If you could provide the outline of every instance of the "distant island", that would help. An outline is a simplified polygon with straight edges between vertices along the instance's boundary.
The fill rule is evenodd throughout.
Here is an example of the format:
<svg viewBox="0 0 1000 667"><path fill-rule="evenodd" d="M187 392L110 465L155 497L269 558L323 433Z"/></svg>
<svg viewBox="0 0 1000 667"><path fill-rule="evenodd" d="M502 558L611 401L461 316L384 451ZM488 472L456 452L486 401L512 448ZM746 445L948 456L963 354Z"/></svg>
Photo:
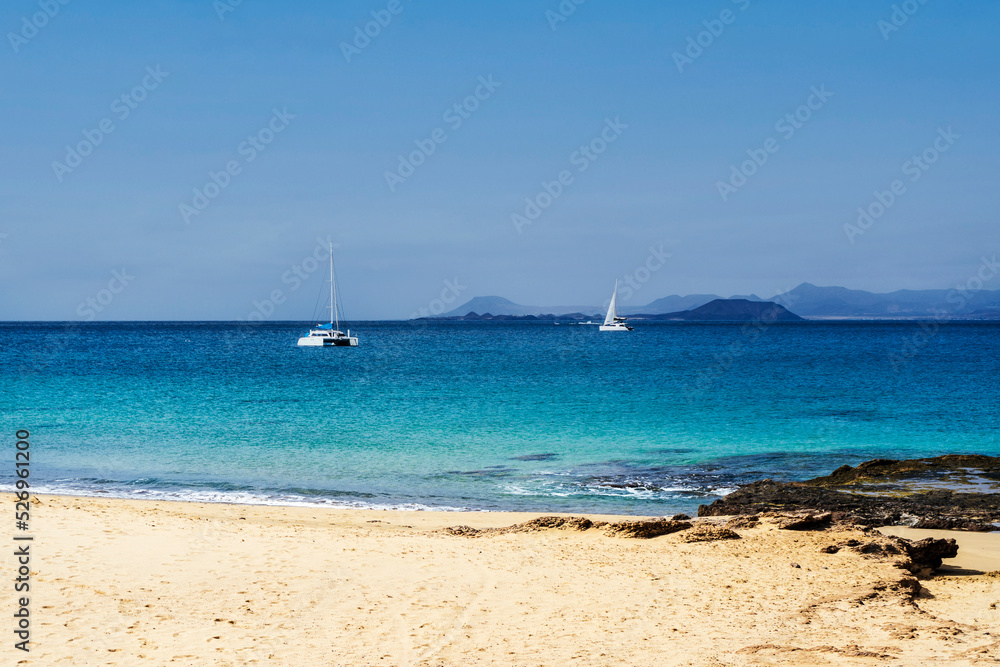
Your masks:
<svg viewBox="0 0 1000 667"><path fill-rule="evenodd" d="M752 301L745 299L717 299L697 308L671 313L633 315L630 319L641 320L707 322L791 322L804 320L779 304L761 301ZM547 313L536 315L514 315L485 313L481 314L471 311L464 315L421 318L427 320L470 321L498 321L565 320L580 321L584 320L603 321L603 315L590 315L579 312L559 314Z"/></svg>
<svg viewBox="0 0 1000 667"><path fill-rule="evenodd" d="M714 294L674 295L659 298L643 306L618 305L619 313L632 319L691 321L745 321L757 319L771 305L780 305L779 317L773 321L826 320L945 320L1000 321L1000 290L902 290L882 294L839 287L824 287L803 283L797 287L768 299L763 299L754 294L733 296L727 299ZM419 318L437 320L603 320L605 307L594 305L556 306L525 306L498 296L481 296L437 317ZM746 304L760 303L762 310L757 311Z"/></svg>
<svg viewBox="0 0 1000 667"><path fill-rule="evenodd" d="M644 319L664 321L717 322L800 322L805 320L778 303L741 299L716 299L700 307L675 313L639 315L634 315L632 319Z"/></svg>

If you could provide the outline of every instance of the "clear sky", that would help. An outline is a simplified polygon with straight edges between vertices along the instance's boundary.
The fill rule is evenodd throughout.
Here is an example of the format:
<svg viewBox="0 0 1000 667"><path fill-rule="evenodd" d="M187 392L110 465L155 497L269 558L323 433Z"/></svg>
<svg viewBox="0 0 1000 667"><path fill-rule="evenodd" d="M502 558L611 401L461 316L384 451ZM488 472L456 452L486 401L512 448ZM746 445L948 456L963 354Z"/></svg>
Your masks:
<svg viewBox="0 0 1000 667"><path fill-rule="evenodd" d="M526 305L600 304L616 279L642 279L628 306L676 293L774 294L804 281L877 291L950 287L974 274L983 255L996 253L1000 163L998 2L848 0L834 3L744 0L670 2L519 0L489 3L446 1L195 0L128 3L86 0L7 0L0 11L0 112L0 319L240 319L256 311L270 319L310 319L320 292L323 268L310 272L319 237L334 239L344 307L349 318L406 318L445 294L452 307L476 295L501 295ZM859 206L878 214L885 211L857 227Z"/></svg>

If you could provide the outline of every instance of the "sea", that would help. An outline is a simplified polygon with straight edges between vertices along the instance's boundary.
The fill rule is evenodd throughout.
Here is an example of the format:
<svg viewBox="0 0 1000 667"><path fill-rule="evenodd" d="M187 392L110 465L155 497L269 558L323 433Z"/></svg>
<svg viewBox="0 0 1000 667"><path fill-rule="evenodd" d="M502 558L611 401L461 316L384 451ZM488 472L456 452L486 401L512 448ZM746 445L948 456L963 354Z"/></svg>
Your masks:
<svg viewBox="0 0 1000 667"><path fill-rule="evenodd" d="M4 441L0 479L6 489L14 482L15 433L29 431L31 489L37 493L255 504L438 510L495 510L651 515L690 513L755 479L802 480L874 458L911 458L956 453L1000 454L1000 324L955 322L655 323L636 321L631 333L601 333L595 325L548 321L356 322L357 348L300 348L295 344L311 323L0 323L0 384Z"/></svg>

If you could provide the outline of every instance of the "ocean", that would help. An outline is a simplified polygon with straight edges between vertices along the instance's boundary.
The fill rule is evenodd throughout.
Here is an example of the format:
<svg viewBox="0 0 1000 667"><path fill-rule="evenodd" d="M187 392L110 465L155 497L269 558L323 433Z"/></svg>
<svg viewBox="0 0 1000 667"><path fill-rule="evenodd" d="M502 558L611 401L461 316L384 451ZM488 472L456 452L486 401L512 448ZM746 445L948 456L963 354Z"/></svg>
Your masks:
<svg viewBox="0 0 1000 667"><path fill-rule="evenodd" d="M806 479L873 458L906 458L954 453L1000 454L1000 325L989 323L816 322L762 325L636 322L632 333L600 333L595 325L543 322L360 322L350 328L361 340L358 348L298 348L295 343L311 323L0 323L0 387L10 465L0 466L0 483L12 483L15 431L30 430L32 487L35 492L221 502L418 509L551 511L651 515L692 512L753 479Z"/></svg>

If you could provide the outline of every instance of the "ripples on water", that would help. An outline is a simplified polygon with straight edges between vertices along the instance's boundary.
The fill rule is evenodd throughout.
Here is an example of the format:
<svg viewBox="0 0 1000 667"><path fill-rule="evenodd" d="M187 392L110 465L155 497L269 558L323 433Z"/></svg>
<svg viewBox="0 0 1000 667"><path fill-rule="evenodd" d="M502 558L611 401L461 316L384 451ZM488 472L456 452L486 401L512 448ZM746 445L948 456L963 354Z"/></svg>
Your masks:
<svg viewBox="0 0 1000 667"><path fill-rule="evenodd" d="M750 340L740 324L642 324L631 335L603 335L594 327L553 326L549 323L361 323L359 349L301 349L294 344L306 325L279 323L252 327L214 323L74 324L69 345L48 345L66 329L60 324L0 324L0 379L3 383L5 430L31 429L34 480L52 492L214 501L448 509L533 510L652 514L691 511L746 482L761 478L804 479L871 458L903 458L956 452L1000 455L998 325L946 324L903 366L895 370L888 359L920 330L916 323L779 324Z"/></svg>

